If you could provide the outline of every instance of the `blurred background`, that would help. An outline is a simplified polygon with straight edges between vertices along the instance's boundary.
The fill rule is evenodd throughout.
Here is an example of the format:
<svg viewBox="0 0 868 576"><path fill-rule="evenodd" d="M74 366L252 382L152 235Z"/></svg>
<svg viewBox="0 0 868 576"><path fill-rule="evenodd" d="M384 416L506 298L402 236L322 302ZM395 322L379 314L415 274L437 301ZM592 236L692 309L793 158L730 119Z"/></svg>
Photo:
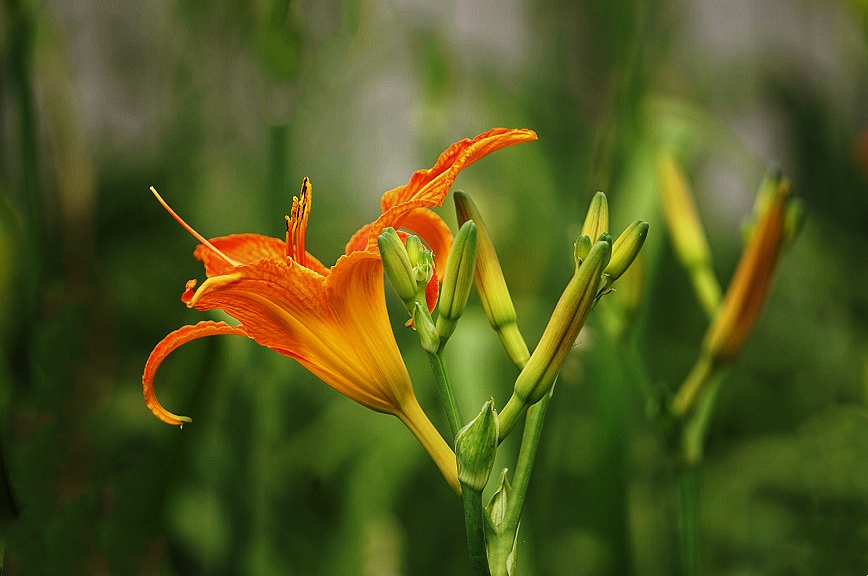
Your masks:
<svg viewBox="0 0 868 576"><path fill-rule="evenodd" d="M806 208L807 223L782 261L760 321L721 390L701 471L700 552L703 573L714 575L850 575L868 572L868 3L863 0L615 0L607 2L564 0L343 0L146 0L1 0L0 15L0 431L3 459L0 514L4 574L267 575L468 575L461 507L427 456L397 419L367 411L327 387L292 361L242 338L210 338L187 345L163 365L156 388L163 405L195 420L182 430L161 423L144 407L141 372L152 347L176 327L216 316L189 310L179 300L186 280L205 277L192 252L196 244L160 207L147 190L152 185L206 238L247 231L282 237L292 198L304 176L312 178L315 196L306 245L323 263L334 263L352 233L379 214L379 196L433 163L450 143L497 126L533 128L540 141L498 152L464 172L455 185L472 194L488 220L528 343L534 345L572 271L572 248L592 193L603 189L609 196L615 234L638 217L652 225L633 290L619 290L595 311L562 372L549 414L519 536L519 575L657 575L677 572L677 493L671 457L645 410L637 379L676 388L695 360L707 321L669 244L659 207L654 160L661 147L677 152L690 177L724 287L735 269L756 189L770 162L780 164ZM503 407L516 375L474 296L446 354L464 414L474 413L490 394ZM422 404L440 430L449 433L430 370L393 294L388 295L393 325ZM514 462L518 442L512 437L501 450L500 467ZM454 226L451 198L439 212Z"/></svg>

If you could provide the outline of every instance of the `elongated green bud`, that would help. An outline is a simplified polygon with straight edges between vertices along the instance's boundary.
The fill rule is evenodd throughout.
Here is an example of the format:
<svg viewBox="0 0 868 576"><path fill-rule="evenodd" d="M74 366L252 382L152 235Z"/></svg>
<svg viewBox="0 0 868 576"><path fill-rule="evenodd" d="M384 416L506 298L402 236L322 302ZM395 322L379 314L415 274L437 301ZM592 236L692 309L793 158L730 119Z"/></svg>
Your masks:
<svg viewBox="0 0 868 576"><path fill-rule="evenodd" d="M489 399L483 406L479 414L459 431L455 439L455 449L459 481L468 487L480 491L484 489L488 481L495 459L498 442L498 418L494 406L493 399Z"/></svg>
<svg viewBox="0 0 868 576"><path fill-rule="evenodd" d="M609 225L609 215L607 199L603 192L597 192L592 199L582 228L581 235L585 235L592 239L597 239L603 233L608 231Z"/></svg>
<svg viewBox="0 0 868 576"><path fill-rule="evenodd" d="M509 293L494 246L484 221L469 195L462 191L456 191L453 196L458 221L460 226L469 220L473 220L477 228L477 249L476 268L474 278L483 308L491 326L498 332L504 347L514 364L524 366L530 355L526 345L518 329L515 309Z"/></svg>
<svg viewBox="0 0 868 576"><path fill-rule="evenodd" d="M610 261L604 272L608 277L606 281L608 286L624 274L638 255L645 241L649 227L648 223L641 220L636 220L622 233L614 243L612 247L612 253Z"/></svg>
<svg viewBox="0 0 868 576"><path fill-rule="evenodd" d="M416 274L410 261L406 248L394 229L390 227L385 229L377 239L381 257L387 278L394 289L405 305L415 299L417 291L417 285Z"/></svg>
<svg viewBox="0 0 868 576"><path fill-rule="evenodd" d="M453 243L445 270L438 305L439 315L437 321L437 329L442 338L449 338L454 331L457 321L463 314L473 281L476 263L477 229L474 221L470 220L463 224Z"/></svg>
<svg viewBox="0 0 868 576"><path fill-rule="evenodd" d="M421 345L424 350L429 353L436 354L440 345L440 338L430 315L420 302L416 302L413 316L415 328L419 336Z"/></svg>
<svg viewBox="0 0 868 576"><path fill-rule="evenodd" d="M612 247L609 241L602 239L595 243L587 257L578 268L563 293L536 348L527 364L516 380L513 394L500 416L501 440L509 434L526 408L540 400L549 391L590 312L600 289L603 271L609 262Z"/></svg>

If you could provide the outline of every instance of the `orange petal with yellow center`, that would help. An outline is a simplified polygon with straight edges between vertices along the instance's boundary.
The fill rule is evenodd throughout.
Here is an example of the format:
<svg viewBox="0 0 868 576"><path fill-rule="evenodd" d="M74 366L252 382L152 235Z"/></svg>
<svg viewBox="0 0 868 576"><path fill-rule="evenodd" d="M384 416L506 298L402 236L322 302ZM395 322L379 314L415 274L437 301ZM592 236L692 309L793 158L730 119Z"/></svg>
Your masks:
<svg viewBox="0 0 868 576"><path fill-rule="evenodd" d="M346 279L336 281L328 279L337 272L342 279L341 265L336 265L328 276L324 277L290 259L278 260L259 260L249 265L230 269L229 274L208 279L197 290L189 304L200 310L218 308L242 322L251 337L259 343L295 359L332 387L357 402L376 411L394 413L398 403L391 393L392 387L363 355L370 351L361 340L367 335L360 332L360 326L335 313L332 307L340 305L340 299L330 302L325 283L347 283ZM374 288L368 287L355 303L363 309L369 309L380 301L385 315L384 295L380 276L378 298L374 298ZM387 373L406 372L386 318L387 335L397 356L390 355L388 360L377 359L390 367ZM381 356L389 348L385 346L377 353ZM340 287L336 292L345 292L346 288ZM359 291L360 285L356 284L352 289ZM354 296L346 293L342 298Z"/></svg>
<svg viewBox="0 0 868 576"><path fill-rule="evenodd" d="M187 422L191 422L190 418L176 415L163 408L157 399L154 390L154 380L158 369L163 360L174 350L190 341L207 336L222 335L234 335L247 336L247 333L242 326L234 327L222 322L204 321L191 326L185 326L167 335L152 351L146 363L143 375L143 390L146 406L161 420L169 424L182 426Z"/></svg>

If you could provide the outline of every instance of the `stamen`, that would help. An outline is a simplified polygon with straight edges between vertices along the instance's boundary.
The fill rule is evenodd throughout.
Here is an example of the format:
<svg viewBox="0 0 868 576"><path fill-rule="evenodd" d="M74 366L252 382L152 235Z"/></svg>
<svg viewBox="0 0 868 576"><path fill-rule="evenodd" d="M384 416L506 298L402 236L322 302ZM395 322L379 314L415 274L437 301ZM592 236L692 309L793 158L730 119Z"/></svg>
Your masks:
<svg viewBox="0 0 868 576"><path fill-rule="evenodd" d="M291 234L292 226L291 224L292 220L290 216L285 216L286 224L285 257L293 257L293 244Z"/></svg>
<svg viewBox="0 0 868 576"><path fill-rule="evenodd" d="M305 243L306 229L311 203L311 185L309 180L306 176L303 180L300 195L293 197L293 201L291 213L287 220L287 230L286 251L288 256L290 256L299 263L306 267L306 252Z"/></svg>
<svg viewBox="0 0 868 576"><path fill-rule="evenodd" d="M241 263L230 258L212 244L197 232L180 217L165 201L159 194L153 186L149 188L156 198L168 213L189 233L198 241L207 247L231 266L239 266Z"/></svg>
<svg viewBox="0 0 868 576"><path fill-rule="evenodd" d="M305 243L307 222L311 205L311 185L308 177L304 177L303 180L300 193L300 200L298 226L296 241L296 248L301 264L306 266L306 250Z"/></svg>

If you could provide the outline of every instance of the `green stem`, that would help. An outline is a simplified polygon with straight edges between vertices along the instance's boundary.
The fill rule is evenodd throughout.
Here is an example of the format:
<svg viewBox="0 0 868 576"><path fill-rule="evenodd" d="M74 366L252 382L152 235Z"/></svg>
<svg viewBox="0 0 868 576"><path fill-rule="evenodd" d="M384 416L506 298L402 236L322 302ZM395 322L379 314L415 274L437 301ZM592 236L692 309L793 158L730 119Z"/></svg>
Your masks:
<svg viewBox="0 0 868 576"><path fill-rule="evenodd" d="M482 499L482 492L462 483L462 498L464 506L465 521L469 555L470 559L472 576L492 576L489 568L485 541Z"/></svg>
<svg viewBox="0 0 868 576"><path fill-rule="evenodd" d="M699 497L699 479L698 466L686 464L679 467L680 499L680 534L681 572L682 576L699 576L698 525Z"/></svg>
<svg viewBox="0 0 868 576"><path fill-rule="evenodd" d="M463 425L452 385L445 367L445 363L443 357L444 349L442 345L436 354L428 352L428 355L448 420L454 438Z"/></svg>
<svg viewBox="0 0 868 576"><path fill-rule="evenodd" d="M548 405L551 398L551 394L546 394L542 400L528 408L519 455L517 462L505 520L504 524L512 529L518 526L536 455Z"/></svg>

